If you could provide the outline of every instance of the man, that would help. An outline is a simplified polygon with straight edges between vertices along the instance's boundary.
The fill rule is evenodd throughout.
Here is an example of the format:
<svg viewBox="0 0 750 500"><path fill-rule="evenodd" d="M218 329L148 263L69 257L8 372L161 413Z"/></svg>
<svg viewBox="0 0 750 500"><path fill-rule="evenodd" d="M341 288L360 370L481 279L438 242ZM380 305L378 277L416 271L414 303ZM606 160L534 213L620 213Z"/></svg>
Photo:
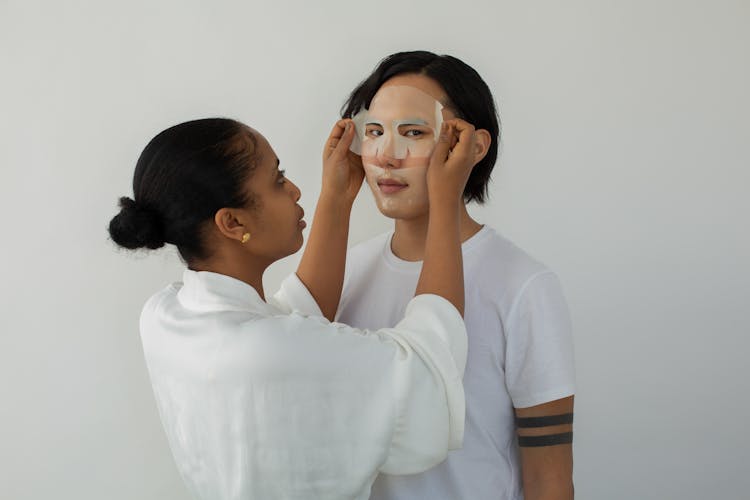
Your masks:
<svg viewBox="0 0 750 500"><path fill-rule="evenodd" d="M359 140L353 151L361 155L368 182L381 213L395 220L395 230L358 245L348 253L346 278L336 320L363 328L391 327L400 319L416 285L424 255L429 206L426 194L426 162L443 119L462 118L475 126L474 167L459 205L466 299L465 319L470 342L464 382L467 409L463 449L451 452L447 460L425 473L406 476L382 475L374 482L372 500L573 499L572 468L572 426L574 383L573 354L569 314L558 279L550 270L486 225L482 225L470 217L465 205L472 201L483 203L487 197L487 187L498 152L499 125L491 92L476 71L458 59L425 52L407 52L390 55L351 93L342 115L355 119Z"/></svg>

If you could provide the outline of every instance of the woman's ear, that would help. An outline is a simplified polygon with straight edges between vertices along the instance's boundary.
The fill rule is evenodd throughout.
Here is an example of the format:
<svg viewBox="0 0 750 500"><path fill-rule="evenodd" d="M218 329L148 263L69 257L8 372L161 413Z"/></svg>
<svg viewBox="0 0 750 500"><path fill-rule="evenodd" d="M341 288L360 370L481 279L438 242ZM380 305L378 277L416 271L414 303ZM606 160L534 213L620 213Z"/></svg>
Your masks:
<svg viewBox="0 0 750 500"><path fill-rule="evenodd" d="M216 213L214 219L215 224L220 233L229 238L242 242L244 234L251 232L251 228L244 223L244 219L241 219L242 215L234 209L228 208L221 208Z"/></svg>
<svg viewBox="0 0 750 500"><path fill-rule="evenodd" d="M475 165L483 159L486 155L488 151L491 144L492 139L490 134L487 130L483 129L479 129L475 131L474 161Z"/></svg>

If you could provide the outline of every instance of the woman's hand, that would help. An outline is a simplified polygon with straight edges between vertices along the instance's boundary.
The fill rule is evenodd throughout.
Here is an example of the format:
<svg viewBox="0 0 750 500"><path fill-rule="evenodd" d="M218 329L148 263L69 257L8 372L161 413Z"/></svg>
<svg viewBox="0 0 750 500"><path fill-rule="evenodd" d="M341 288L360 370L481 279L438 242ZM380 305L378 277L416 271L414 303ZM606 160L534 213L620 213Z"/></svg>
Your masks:
<svg viewBox="0 0 750 500"><path fill-rule="evenodd" d="M333 322L337 310L343 285L351 208L363 181L364 171L360 157L349 152L349 148L354 137L354 125L351 120L340 120L335 125L326 143L323 153L323 177L321 190L306 247L297 271L298 276L308 289L318 304L324 316Z"/></svg>
<svg viewBox="0 0 750 500"><path fill-rule="evenodd" d="M474 165L474 154L476 139L474 126L463 120L457 119L450 119L443 123L435 149L432 154L427 172L428 195L431 203L443 204L454 201L458 202L462 201L464 188Z"/></svg>
<svg viewBox="0 0 750 500"><path fill-rule="evenodd" d="M451 302L463 316L465 295L463 272L463 260L460 236L461 209L463 201L463 191L476 159L476 140L474 126L462 120L446 120L443 124L427 170L427 184L429 203L429 218L425 248L425 257L415 294L437 294Z"/></svg>
<svg viewBox="0 0 750 500"><path fill-rule="evenodd" d="M321 191L321 197L326 196L342 199L350 204L353 203L361 187L364 177L364 171L360 156L353 153L349 149L355 134L355 126L351 119L342 119L335 124L327 141L323 153L323 177Z"/></svg>

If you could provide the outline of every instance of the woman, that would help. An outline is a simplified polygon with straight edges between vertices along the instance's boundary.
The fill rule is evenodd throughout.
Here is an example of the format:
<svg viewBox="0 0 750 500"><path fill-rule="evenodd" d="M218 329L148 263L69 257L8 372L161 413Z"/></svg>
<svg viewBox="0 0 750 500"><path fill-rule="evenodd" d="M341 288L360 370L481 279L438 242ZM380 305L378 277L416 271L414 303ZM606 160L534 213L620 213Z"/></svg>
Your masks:
<svg viewBox="0 0 750 500"><path fill-rule="evenodd" d="M441 202L431 215L424 272L403 320L393 328L368 332L329 322L337 308L343 278L349 214L363 178L361 160L348 152L355 130L349 119L335 125L324 150L323 183L310 239L296 274L289 277L271 300L265 302L262 273L272 263L302 247L303 214L298 187L285 178L273 149L260 133L230 119L204 119L180 124L158 134L144 149L134 171L134 199L121 198L121 212L109 223L112 240L126 248L157 248L167 243L175 244L188 266L182 280L155 294L144 306L140 326L144 352L161 417L180 473L194 496L204 499L366 499L377 472L409 474L429 468L444 459L448 450L462 444L464 405L461 380L467 352L463 318L463 282L456 207L471 169L472 126L457 119L444 125L430 165L429 192L432 199L455 200L450 210Z"/></svg>

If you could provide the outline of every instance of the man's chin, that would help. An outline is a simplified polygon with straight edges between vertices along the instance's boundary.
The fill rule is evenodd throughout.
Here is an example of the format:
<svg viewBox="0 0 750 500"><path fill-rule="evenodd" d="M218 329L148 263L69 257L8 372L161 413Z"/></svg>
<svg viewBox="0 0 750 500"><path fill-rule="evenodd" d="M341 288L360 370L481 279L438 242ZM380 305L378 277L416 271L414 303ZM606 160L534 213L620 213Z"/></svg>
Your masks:
<svg viewBox="0 0 750 500"><path fill-rule="evenodd" d="M403 220L416 219L420 218L428 214L428 210L417 210L406 207L402 207L384 206L379 204L378 208L381 214L386 217L395 220L399 219Z"/></svg>

